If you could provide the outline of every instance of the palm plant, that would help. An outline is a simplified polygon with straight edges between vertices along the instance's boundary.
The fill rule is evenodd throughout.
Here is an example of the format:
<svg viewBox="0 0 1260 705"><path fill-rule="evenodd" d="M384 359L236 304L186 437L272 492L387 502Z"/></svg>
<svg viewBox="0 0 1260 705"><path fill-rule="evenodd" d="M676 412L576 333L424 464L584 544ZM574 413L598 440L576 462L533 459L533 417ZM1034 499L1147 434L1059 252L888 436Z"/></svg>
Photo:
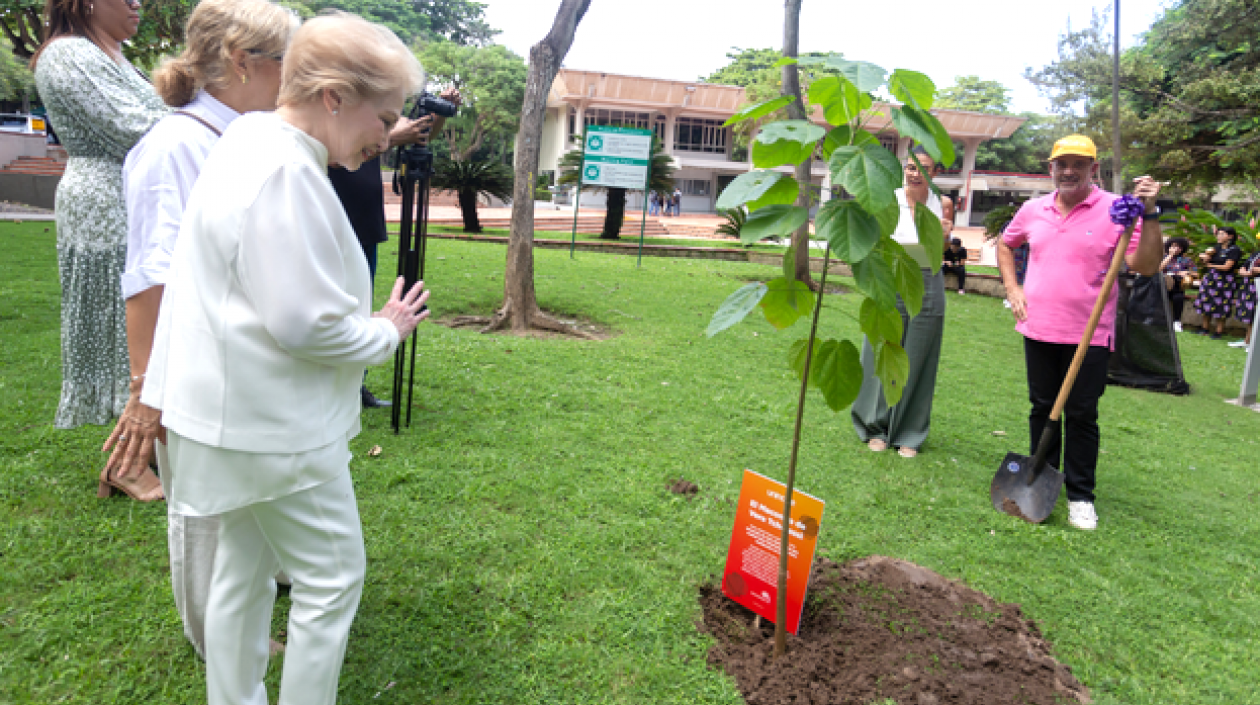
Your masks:
<svg viewBox="0 0 1260 705"><path fill-rule="evenodd" d="M740 234L748 215L746 210L742 205L732 209L720 209L716 212L727 220L715 229L715 234L723 235L729 237L740 239Z"/></svg>
<svg viewBox="0 0 1260 705"><path fill-rule="evenodd" d="M510 168L502 164L486 161L456 161L448 159L435 160L435 170L431 182L431 188L455 191L457 195L464 225L463 232L482 233L477 211L477 197L483 193L505 200L511 199L514 182L514 174Z"/></svg>
<svg viewBox="0 0 1260 705"><path fill-rule="evenodd" d="M672 176L674 171L673 159L665 153L659 139L654 136L652 142L648 184L649 189L665 195L671 194L675 187ZM599 238L604 239L618 239L625 215L626 194L627 188L585 186L583 190L607 190L606 218ZM559 165L561 173L558 184L578 184L583 163L583 150L579 148L570 151L561 158ZM580 144L586 144L585 133Z"/></svg>

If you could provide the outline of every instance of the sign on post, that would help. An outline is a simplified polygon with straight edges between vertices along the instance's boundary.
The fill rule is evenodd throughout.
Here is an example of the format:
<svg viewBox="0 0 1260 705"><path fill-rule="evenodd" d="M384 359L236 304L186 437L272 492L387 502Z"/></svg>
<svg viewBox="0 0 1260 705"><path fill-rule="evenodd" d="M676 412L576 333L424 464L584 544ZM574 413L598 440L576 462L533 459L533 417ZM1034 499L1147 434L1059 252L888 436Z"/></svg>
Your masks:
<svg viewBox="0 0 1260 705"><path fill-rule="evenodd" d="M595 186L609 188L642 189L644 193L644 220L646 216L647 189L649 180L653 131L645 129L592 125L587 128L584 146L584 158L577 197L579 200L581 186ZM575 249L578 203L575 198L574 221L571 248L571 258ZM645 222L641 228L639 257L641 262Z"/></svg>
<svg viewBox="0 0 1260 705"><path fill-rule="evenodd" d="M723 592L731 599L774 623L776 616L778 578L785 485L750 470L745 470L722 584ZM790 526L786 606L787 632L797 634L825 502L799 491L794 491Z"/></svg>

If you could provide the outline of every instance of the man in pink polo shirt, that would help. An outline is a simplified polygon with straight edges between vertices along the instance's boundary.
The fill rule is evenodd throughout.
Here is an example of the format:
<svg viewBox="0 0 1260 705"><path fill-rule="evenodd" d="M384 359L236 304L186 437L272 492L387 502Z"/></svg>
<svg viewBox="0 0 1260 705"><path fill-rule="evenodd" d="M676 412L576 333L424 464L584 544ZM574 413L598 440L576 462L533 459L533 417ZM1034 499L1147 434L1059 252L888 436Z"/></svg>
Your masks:
<svg viewBox="0 0 1260 705"><path fill-rule="evenodd" d="M1025 203L1008 226L997 247L997 259L1018 332L1025 336L1025 354L1031 411L1028 419L1034 453L1100 291L1112 255L1123 229L1111 222L1108 208L1119 197L1092 185L1099 172L1094 143L1087 137L1073 134L1055 143L1048 165L1055 192ZM1094 503L1095 473L1099 448L1098 401L1106 389L1108 357L1113 344L1117 292L1113 289L1063 412L1066 446L1061 464L1061 440L1047 452L1047 462L1064 472L1070 522L1075 528L1091 530L1098 526ZM1147 210L1130 241L1125 260L1131 270L1150 277L1158 271L1163 252L1156 200L1160 184L1144 175L1135 180L1134 195L1142 199ZM1013 250L1028 242L1031 247L1024 286L1017 282Z"/></svg>

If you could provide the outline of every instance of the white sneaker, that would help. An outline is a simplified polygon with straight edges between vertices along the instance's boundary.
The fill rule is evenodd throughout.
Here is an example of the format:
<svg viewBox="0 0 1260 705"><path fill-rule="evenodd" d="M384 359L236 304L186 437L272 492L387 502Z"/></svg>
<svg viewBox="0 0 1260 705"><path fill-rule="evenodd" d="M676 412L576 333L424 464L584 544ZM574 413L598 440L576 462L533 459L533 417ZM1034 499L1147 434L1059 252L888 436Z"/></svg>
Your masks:
<svg viewBox="0 0 1260 705"><path fill-rule="evenodd" d="M1004 299L1003 304L1005 308L1009 309L1011 308L1011 304L1009 300L1005 300Z"/></svg>
<svg viewBox="0 0 1260 705"><path fill-rule="evenodd" d="M966 293L964 289L960 289L956 292L960 295L965 295L965 293Z"/></svg>
<svg viewBox="0 0 1260 705"><path fill-rule="evenodd" d="M1244 348L1248 346L1247 342L1239 340L1241 341L1233 341L1228 343L1227 346L1235 348Z"/></svg>
<svg viewBox="0 0 1260 705"><path fill-rule="evenodd" d="M1084 530L1093 530L1097 528L1098 520L1093 503L1085 501L1069 501L1069 522L1073 527Z"/></svg>
<svg viewBox="0 0 1260 705"><path fill-rule="evenodd" d="M1178 333L1182 332L1182 326L1181 322L1174 322L1174 331Z"/></svg>

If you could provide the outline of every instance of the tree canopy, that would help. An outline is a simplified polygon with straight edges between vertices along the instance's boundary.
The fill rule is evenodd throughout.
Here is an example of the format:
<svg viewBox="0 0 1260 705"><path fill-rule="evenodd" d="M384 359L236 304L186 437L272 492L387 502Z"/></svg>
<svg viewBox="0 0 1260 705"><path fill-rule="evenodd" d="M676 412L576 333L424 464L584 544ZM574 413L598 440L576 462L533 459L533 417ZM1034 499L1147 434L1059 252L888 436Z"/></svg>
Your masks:
<svg viewBox="0 0 1260 705"><path fill-rule="evenodd" d="M1219 183L1251 183L1260 178L1260 49L1254 39L1260 29L1260 6L1250 0L1181 0L1169 7L1135 46L1124 52L1121 62L1121 120L1126 174L1150 173L1157 178L1170 180L1184 192L1210 193ZM1096 15L1088 28L1061 36L1058 60L1040 70L1027 73L1061 112L1083 110L1086 131L1102 145L1109 145L1111 37L1105 15Z"/></svg>
<svg viewBox="0 0 1260 705"><path fill-rule="evenodd" d="M449 41L437 41L426 44L418 55L432 83L460 89L463 105L458 116L446 121L443 132L448 144L451 159L458 161L473 159L481 149L498 152L501 157L509 151L518 126L528 69L524 60L503 46L463 46Z"/></svg>
<svg viewBox="0 0 1260 705"><path fill-rule="evenodd" d="M154 66L160 57L173 51L182 43L184 26L195 0L145 0L141 12L142 20L137 34L123 45L124 55L132 62L147 68ZM45 4L44 0L0 0L0 30L8 41L11 53L19 59L29 60L42 44L43 13Z"/></svg>
<svg viewBox="0 0 1260 705"><path fill-rule="evenodd" d="M311 16L327 9L335 9L353 13L389 27L407 44L443 40L463 45L487 46L499 32L490 28L484 18L485 4L469 0L287 0L289 5L301 5Z"/></svg>
<svg viewBox="0 0 1260 705"><path fill-rule="evenodd" d="M1009 89L997 81L983 80L976 75L955 77L955 84L940 91L934 105L938 107L992 114L1008 114L1010 104Z"/></svg>

